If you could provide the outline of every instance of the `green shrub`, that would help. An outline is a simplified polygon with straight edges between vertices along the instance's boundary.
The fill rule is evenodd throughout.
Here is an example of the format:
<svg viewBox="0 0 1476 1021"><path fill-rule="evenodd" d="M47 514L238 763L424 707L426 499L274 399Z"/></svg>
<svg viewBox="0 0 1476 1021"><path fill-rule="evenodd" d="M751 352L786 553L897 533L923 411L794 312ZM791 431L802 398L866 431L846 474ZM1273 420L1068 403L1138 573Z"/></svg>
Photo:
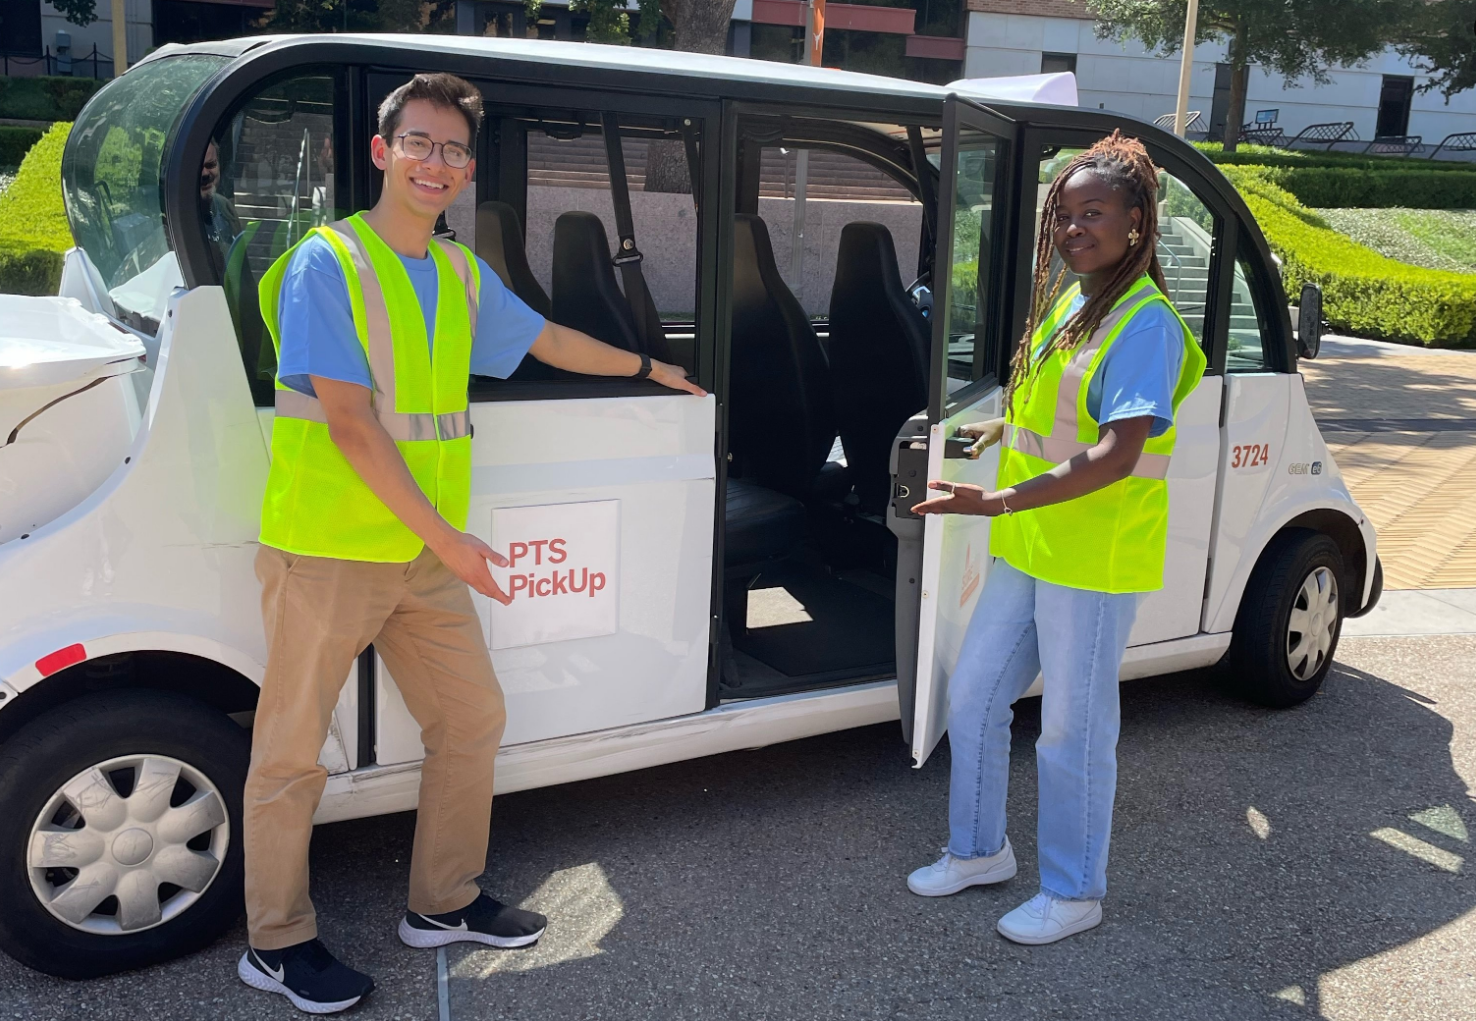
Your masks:
<svg viewBox="0 0 1476 1021"><path fill-rule="evenodd" d="M50 76L31 77L0 77L0 117L48 121L74 121L84 104L103 83L90 78Z"/></svg>
<svg viewBox="0 0 1476 1021"><path fill-rule="evenodd" d="M1472 166L1468 163L1393 156L1381 156L1318 150L1290 150L1258 145L1240 145L1234 153L1224 153L1220 143L1197 142L1193 144L1213 162L1223 165L1250 165L1261 166L1354 168L1374 170L1412 169L1442 172L1472 173Z"/></svg>
<svg viewBox="0 0 1476 1021"><path fill-rule="evenodd" d="M63 263L63 253L38 249L19 253L0 252L0 293L28 295L55 295L59 288Z"/></svg>
<svg viewBox="0 0 1476 1021"><path fill-rule="evenodd" d="M33 128L0 125L0 167L15 167L19 165L28 151L42 137L42 130Z"/></svg>
<svg viewBox="0 0 1476 1021"><path fill-rule="evenodd" d="M1476 275L1424 269L1383 257L1335 231L1271 179L1272 168L1224 166L1222 170L1240 192L1282 262L1286 293L1296 293L1305 282L1319 283L1324 293L1324 315L1335 327L1358 335L1417 342L1435 346L1461 346L1476 344Z"/></svg>
<svg viewBox="0 0 1476 1021"><path fill-rule="evenodd" d="M1476 172L1455 173L1425 170L1371 170L1370 169L1315 167L1265 167L1266 178L1295 196L1303 205L1319 208L1382 208L1465 209L1476 208Z"/></svg>
<svg viewBox="0 0 1476 1021"><path fill-rule="evenodd" d="M0 197L0 251L12 254L38 249L61 252L72 246L72 237L63 202L61 187L61 158L71 123L54 124L32 147L21 164L15 179Z"/></svg>

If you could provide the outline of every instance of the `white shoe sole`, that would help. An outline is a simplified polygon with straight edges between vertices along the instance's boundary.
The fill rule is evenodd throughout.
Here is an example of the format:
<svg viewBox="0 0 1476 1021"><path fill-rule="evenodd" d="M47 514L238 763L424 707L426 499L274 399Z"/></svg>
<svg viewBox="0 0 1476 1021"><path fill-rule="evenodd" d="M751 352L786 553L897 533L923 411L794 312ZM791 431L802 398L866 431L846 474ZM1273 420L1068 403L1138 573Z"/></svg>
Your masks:
<svg viewBox="0 0 1476 1021"><path fill-rule="evenodd" d="M343 1011L357 1003L362 998L358 996L342 1001L334 1002L316 1002L303 999L282 984L250 964L247 955L243 955L238 964L238 977L246 984L255 989L285 996L301 1011L312 1014L328 1014Z"/></svg>
<svg viewBox="0 0 1476 1021"><path fill-rule="evenodd" d="M1002 920L997 925L997 931L1006 938L1016 943L1027 945L1043 945L1053 943L1079 933L1096 927L1101 924L1103 918L1100 903L1088 915L1053 934L1044 936L1028 933L1016 932L1006 928Z"/></svg>
<svg viewBox="0 0 1476 1021"><path fill-rule="evenodd" d="M464 930L423 930L410 926L407 920L402 919L397 932L402 942L411 947L421 949L441 947L460 942L473 942L504 949L511 949L525 947L537 942L546 930L542 929L530 935L517 937L503 937Z"/></svg>
<svg viewBox="0 0 1476 1021"><path fill-rule="evenodd" d="M1007 861L1001 863L991 870L972 876L945 887L921 887L914 884L910 875L907 884L910 892L923 897L938 897L952 895L973 886L992 885L1014 878L1017 873L1017 865L1012 852Z"/></svg>

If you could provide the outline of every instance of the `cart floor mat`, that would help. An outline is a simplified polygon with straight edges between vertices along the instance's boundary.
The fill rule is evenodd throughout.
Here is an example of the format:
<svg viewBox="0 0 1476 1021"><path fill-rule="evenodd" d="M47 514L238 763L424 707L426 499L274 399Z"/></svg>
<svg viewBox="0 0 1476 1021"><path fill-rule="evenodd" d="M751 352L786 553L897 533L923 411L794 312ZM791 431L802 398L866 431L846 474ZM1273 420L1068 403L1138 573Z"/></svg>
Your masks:
<svg viewBox="0 0 1476 1021"><path fill-rule="evenodd" d="M743 696L777 693L780 688L796 689L895 674L894 602L879 592L881 579L840 577L817 565L791 564L764 573L749 590L748 631L734 630L732 640L740 684L730 686L729 694Z"/></svg>

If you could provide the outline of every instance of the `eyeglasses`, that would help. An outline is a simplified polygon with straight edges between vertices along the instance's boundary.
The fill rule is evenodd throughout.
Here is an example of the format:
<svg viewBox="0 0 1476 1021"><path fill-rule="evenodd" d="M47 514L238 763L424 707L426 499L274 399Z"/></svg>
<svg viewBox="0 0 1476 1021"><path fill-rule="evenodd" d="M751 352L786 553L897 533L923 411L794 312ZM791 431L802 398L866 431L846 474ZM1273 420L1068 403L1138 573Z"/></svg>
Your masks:
<svg viewBox="0 0 1476 1021"><path fill-rule="evenodd" d="M419 162L429 159L437 147L441 149L443 163L453 169L461 169L466 167L472 159L472 150L467 146L457 142L437 143L422 135L405 133L396 136L396 140L400 142L401 152L407 158Z"/></svg>

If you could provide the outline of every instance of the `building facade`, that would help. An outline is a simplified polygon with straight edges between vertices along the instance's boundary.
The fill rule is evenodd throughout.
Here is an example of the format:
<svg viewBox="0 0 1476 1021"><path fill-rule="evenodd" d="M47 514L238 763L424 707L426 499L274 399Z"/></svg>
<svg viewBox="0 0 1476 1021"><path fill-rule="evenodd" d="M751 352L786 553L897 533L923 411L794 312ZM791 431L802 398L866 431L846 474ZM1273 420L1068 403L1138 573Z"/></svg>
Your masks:
<svg viewBox="0 0 1476 1021"><path fill-rule="evenodd" d="M1079 0L969 0L964 76L986 77L1070 70L1076 72L1080 103L1151 120L1175 110L1180 58L1150 53L1139 41L1097 38L1096 23ZM1357 66L1331 70L1329 83L1320 85L1307 78L1287 84L1281 76L1253 66L1248 83L1245 119L1253 124L1258 112L1290 136L1311 124L1351 121L1360 139L1418 135L1431 147L1450 134L1476 131L1476 89L1455 95L1448 104L1439 93L1418 91L1425 78L1392 48ZM1224 43L1206 43L1195 48L1189 109L1200 112L1211 137L1220 138L1229 101L1230 76Z"/></svg>
<svg viewBox="0 0 1476 1021"><path fill-rule="evenodd" d="M1076 74L1081 103L1150 120L1173 111L1179 72L1179 56L1151 53L1138 41L1098 38L1095 21L1082 0L885 0L881 3L827 3L825 65L942 84L956 79L1071 71ZM1423 76L1391 48L1359 66L1331 69L1326 85L1306 79L1290 83L1260 68L1251 69L1245 119L1273 125L1291 136L1311 124L1351 121L1356 137L1420 136L1428 149L1450 134L1476 131L1476 89L1456 95L1448 104L1437 92L1420 92ZM97 19L83 28L70 23L46 0L0 0L0 51L7 55L6 74L59 73L111 76L112 29L110 0L97 0ZM275 0L126 0L130 63L160 44L251 34ZM547 0L531 19L525 0L456 0L455 27L457 34L583 40L588 16L570 9L568 0ZM728 42L730 54L787 62L804 60L805 4L800 0L736 0ZM1228 108L1230 75L1223 42L1198 46L1194 55L1190 109L1201 114L1201 129L1220 138ZM626 0L634 15L637 0Z"/></svg>

